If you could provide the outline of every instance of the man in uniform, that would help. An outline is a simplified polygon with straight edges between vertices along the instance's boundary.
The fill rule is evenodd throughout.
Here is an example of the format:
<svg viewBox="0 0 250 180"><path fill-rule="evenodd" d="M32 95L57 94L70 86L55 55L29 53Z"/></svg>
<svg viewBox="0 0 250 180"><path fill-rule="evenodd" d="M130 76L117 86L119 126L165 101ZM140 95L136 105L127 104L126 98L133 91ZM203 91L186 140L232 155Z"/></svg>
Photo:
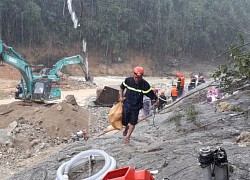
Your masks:
<svg viewBox="0 0 250 180"><path fill-rule="evenodd" d="M119 94L119 100L124 102L123 103L123 114L122 123L125 127L125 129L123 132L125 142L129 143L132 132L133 132L138 121L138 117L140 109L142 109L143 105L143 95L145 95L151 99L156 101L157 97L154 93L148 82L142 78L144 74L144 71L142 67L138 66L134 68L133 72L133 76L129 77L128 76L122 84L121 83ZM124 92L125 88L126 90L124 94Z"/></svg>

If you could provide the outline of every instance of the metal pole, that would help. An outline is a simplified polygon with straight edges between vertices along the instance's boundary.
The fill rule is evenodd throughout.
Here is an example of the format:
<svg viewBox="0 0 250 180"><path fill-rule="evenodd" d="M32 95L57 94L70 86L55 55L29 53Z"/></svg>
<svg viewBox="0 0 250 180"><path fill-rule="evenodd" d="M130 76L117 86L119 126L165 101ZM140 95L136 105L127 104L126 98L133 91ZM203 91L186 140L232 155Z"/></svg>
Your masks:
<svg viewBox="0 0 250 180"><path fill-rule="evenodd" d="M21 29L22 37L21 42L23 47L23 28L24 30L23 25L23 13L25 12L21 12L21 24L22 22Z"/></svg>
<svg viewBox="0 0 250 180"><path fill-rule="evenodd" d="M21 34L22 38L21 36L21 42L23 46L23 41L24 37L23 39L24 33L24 23L23 25L24 21L24 13L29 12L27 11L22 11L21 14Z"/></svg>

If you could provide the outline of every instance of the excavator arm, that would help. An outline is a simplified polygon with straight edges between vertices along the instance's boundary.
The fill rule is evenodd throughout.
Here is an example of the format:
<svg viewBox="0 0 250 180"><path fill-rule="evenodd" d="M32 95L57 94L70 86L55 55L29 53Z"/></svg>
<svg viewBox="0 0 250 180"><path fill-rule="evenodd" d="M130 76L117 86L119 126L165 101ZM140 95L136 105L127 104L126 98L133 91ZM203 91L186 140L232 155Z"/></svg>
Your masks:
<svg viewBox="0 0 250 180"><path fill-rule="evenodd" d="M79 64L84 73L86 81L89 80L88 69L88 65L86 60L80 55L75 55L77 56L66 57L56 62L58 63L54 64L52 69L50 70L49 70L48 74L42 74L44 75L48 75L48 77L55 80L55 81L59 81L60 79L58 75L58 72L65 66L75 64Z"/></svg>
<svg viewBox="0 0 250 180"><path fill-rule="evenodd" d="M20 72L21 76L21 84L22 92L16 96L14 97L19 98L20 98L24 100L28 100L35 101L44 102L45 100L58 99L61 97L61 90L58 88L53 88L52 85L52 79L39 77L41 78L34 78L31 67L30 63L24 59L21 55L5 44L0 40L0 61L4 62L15 68ZM24 86L23 82L24 80L25 84Z"/></svg>
<svg viewBox="0 0 250 180"><path fill-rule="evenodd" d="M24 91L23 97L25 98L29 96L31 97L29 98L33 98L33 76L31 67L30 63L25 60L20 54L13 50L13 48L8 46L5 44L0 40L0 61L2 61L14 67L19 71L21 75L21 79L25 81L26 87L26 91Z"/></svg>

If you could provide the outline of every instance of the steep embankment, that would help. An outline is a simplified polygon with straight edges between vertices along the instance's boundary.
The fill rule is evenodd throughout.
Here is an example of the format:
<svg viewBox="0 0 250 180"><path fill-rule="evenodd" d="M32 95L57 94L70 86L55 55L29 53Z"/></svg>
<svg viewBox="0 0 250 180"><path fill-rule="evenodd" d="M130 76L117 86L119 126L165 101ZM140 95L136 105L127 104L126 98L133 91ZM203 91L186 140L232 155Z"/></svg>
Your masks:
<svg viewBox="0 0 250 180"><path fill-rule="evenodd" d="M239 91L234 95L210 104L206 103L205 91L198 92L181 101L157 114L154 119L155 125L153 123L153 116L147 119L142 121L137 125L130 144L124 143L121 131L116 134L92 138L87 142L81 142L73 144L53 155L42 163L35 166L31 169L19 172L10 179L27 179L39 169L48 173L48 178L53 180L56 176L56 170L59 165L73 157L77 153L92 148L105 150L110 155L116 159L118 168L126 166L131 166L140 169L158 170L160 172L155 175L155 179L169 179L182 180L203 179L202 174L202 170L198 164L197 158L200 148L208 146L214 147L219 146L224 147L228 155L230 179L248 179L250 176L249 168L250 164L250 158L249 154L250 148L249 144L250 139L239 135L243 132L250 130L250 118L249 113L250 99L250 91ZM226 102L231 105L223 109L220 102ZM86 170L78 174L78 178L82 177L88 173Z"/></svg>

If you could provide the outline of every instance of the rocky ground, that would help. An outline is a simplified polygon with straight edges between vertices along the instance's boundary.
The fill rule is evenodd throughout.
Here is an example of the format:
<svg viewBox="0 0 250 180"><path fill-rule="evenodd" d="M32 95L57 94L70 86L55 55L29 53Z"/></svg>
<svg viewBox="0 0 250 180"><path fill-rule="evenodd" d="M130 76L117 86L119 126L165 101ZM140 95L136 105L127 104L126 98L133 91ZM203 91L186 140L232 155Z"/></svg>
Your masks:
<svg viewBox="0 0 250 180"><path fill-rule="evenodd" d="M154 176L157 179L185 179L192 180L203 179L202 174L202 169L199 167L197 158L200 148L209 146L213 148L219 146L224 148L228 156L230 179L249 179L250 175L249 165L250 159L249 151L250 149L250 118L249 109L250 103L249 99L250 95L250 90L239 92L222 100L209 104L202 98L205 91L195 94L183 99L174 105L169 105L162 111L156 114L153 125L153 116L143 120L137 125L130 144L124 143L121 131L109 135L95 136L86 141L80 141L68 144L60 150L55 150L53 154L42 162L13 175L10 179L27 179L37 176L38 171L47 172L47 179L54 179L56 176L56 170L61 164L83 151L91 149L99 149L103 150L116 159L118 168L127 166L131 166L137 169L159 170ZM77 170L73 176L75 180L83 178L84 172ZM192 108L197 112L195 118L191 112ZM228 106L222 106L223 102L227 102ZM176 115L181 113L181 116Z"/></svg>
<svg viewBox="0 0 250 180"><path fill-rule="evenodd" d="M65 101L57 104L48 106L40 105L28 105L21 102L14 102L10 104L0 106L0 140L1 144L0 148L1 168L1 172L6 179L12 172L16 172L23 168L27 168L27 164L37 163L38 159L43 159L50 154L55 152L60 148L64 147L76 141L75 137L77 132L81 130L85 130L88 137L92 137L97 134L102 132L108 126L108 122L106 120L106 113L109 108L101 107L96 114L97 108L89 108L88 110L76 105L73 105Z"/></svg>
<svg viewBox="0 0 250 180"><path fill-rule="evenodd" d="M177 180L192 180L203 179L202 172L197 159L200 148L209 146L214 148L218 146L224 147L228 155L230 179L249 179L250 175L250 157L249 153L250 147L250 114L249 110L250 104L250 90L239 91L230 96L224 96L225 98L211 103L207 103L205 95L207 88L204 89L192 94L190 93L176 103L167 105L164 109L156 114L154 118L152 116L140 121L135 130L132 136L130 144L124 143L121 131L113 131L109 133L103 133L109 124L106 117L110 107L98 107L94 105L95 96L89 96L81 106L73 105L69 102L65 101L53 105L29 104L18 102L0 106L0 137L1 142L0 151L0 165L1 179L21 180L28 179L36 180L43 179L55 179L57 170L62 163L67 161L79 153L91 149L98 149L103 150L116 159L117 164L117 168L131 166L138 170L144 169L153 170L158 170L153 177L158 180L166 179ZM65 90L69 89L86 88L93 87L92 84L83 85L78 81L69 81L62 86ZM78 169L71 174L72 179L77 180L87 176L86 170ZM75 136L76 132L85 129L89 138L86 142L84 138L76 139ZM98 161L94 168L96 173L102 167L103 163ZM155 85L162 88L168 88L161 83L154 82ZM7 99L9 91L2 89L8 93L2 97Z"/></svg>

